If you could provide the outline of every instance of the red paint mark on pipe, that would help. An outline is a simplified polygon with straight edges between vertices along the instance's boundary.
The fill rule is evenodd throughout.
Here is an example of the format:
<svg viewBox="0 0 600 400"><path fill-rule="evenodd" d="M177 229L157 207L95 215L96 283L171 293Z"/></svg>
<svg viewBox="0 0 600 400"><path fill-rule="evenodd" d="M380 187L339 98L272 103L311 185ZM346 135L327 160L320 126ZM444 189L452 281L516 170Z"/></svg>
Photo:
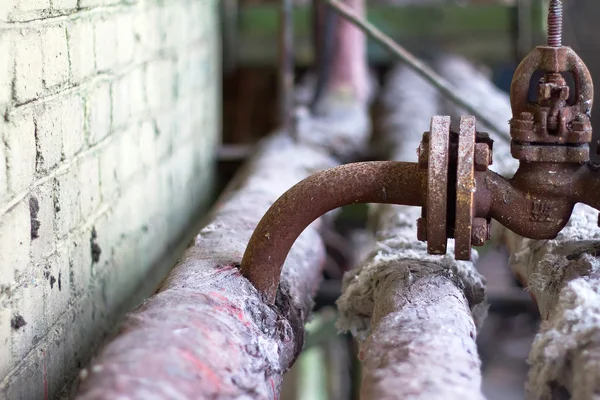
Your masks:
<svg viewBox="0 0 600 400"><path fill-rule="evenodd" d="M222 384L218 376L205 364L198 359L192 354L186 351L180 350L183 357L194 365L196 369L202 372L210 382L214 385L216 390L218 391Z"/></svg>
<svg viewBox="0 0 600 400"><path fill-rule="evenodd" d="M274 400L277 400L277 394L275 389L275 385L273 379L273 378L268 379L270 380L271 385L273 393L273 396Z"/></svg>
<svg viewBox="0 0 600 400"><path fill-rule="evenodd" d="M220 300L225 304L215 306L214 309L220 311L233 315L247 327L251 326L250 322L245 318L243 310L239 306L229 303L229 299L228 299L223 295L217 292L213 292L208 293L212 297Z"/></svg>

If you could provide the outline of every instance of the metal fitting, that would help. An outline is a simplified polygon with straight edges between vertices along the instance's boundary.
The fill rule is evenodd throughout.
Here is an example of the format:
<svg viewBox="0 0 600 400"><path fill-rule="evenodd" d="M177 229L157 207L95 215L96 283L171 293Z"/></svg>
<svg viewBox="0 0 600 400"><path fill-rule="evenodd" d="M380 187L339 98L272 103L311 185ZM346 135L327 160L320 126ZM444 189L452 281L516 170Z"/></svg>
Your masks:
<svg viewBox="0 0 600 400"><path fill-rule="evenodd" d="M539 46L530 52L516 70L511 87L511 105L513 118L510 122L510 131L512 139L511 150L513 157L526 162L551 162L582 163L589 161L589 144L592 138L592 128L590 122L591 109L593 104L593 86L591 76L586 66L576 53L570 47L561 47ZM547 71L537 85L537 98L535 102L529 102L529 87L534 73L539 70ZM569 103L570 90L562 74L572 74L575 82L574 103Z"/></svg>
<svg viewBox="0 0 600 400"><path fill-rule="evenodd" d="M567 223L575 204L581 202L600 210L600 166L588 162L592 131L590 121L593 98L592 80L586 66L573 50L560 44L560 1L552 0L549 33L549 46L539 46L525 58L516 71L511 87L511 104L513 118L510 122L511 154L522 162L512 179L508 180L487 169L492 164L493 142L487 135L476 132L475 117L461 117L459 133L450 131L450 117L432 117L430 132L424 134L418 150L419 163L373 162L350 164L317 173L297 184L274 203L254 231L242 260L241 271L270 301L274 300L283 263L293 243L303 230L318 217L335 208L353 203L383 203L422 206L422 216L417 222L417 239L426 242L429 254L446 254L448 238L455 238L455 259L470 260L472 246L482 246L490 237L490 223L492 218L519 235L533 239L554 239ZM540 69L547 73L538 84L538 100L529 102L529 87L533 74ZM569 103L569 90L562 73L572 73L575 79L574 104Z"/></svg>

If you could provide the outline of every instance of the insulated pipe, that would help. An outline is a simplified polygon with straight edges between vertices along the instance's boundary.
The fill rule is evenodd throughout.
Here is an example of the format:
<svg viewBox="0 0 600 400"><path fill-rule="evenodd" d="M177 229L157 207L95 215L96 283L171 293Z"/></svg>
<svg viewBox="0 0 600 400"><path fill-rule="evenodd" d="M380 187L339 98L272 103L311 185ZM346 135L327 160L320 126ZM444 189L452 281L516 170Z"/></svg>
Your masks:
<svg viewBox="0 0 600 400"><path fill-rule="evenodd" d="M427 179L426 170L420 170L417 163L387 162L368 162L347 164L317 173L300 182L289 190L275 202L260 221L249 242L241 264L241 273L252 282L254 286L268 298L270 302L274 302L282 267L287 255L295 240L305 228L320 216L336 208L357 203L386 203L419 206L423 206Z"/></svg>

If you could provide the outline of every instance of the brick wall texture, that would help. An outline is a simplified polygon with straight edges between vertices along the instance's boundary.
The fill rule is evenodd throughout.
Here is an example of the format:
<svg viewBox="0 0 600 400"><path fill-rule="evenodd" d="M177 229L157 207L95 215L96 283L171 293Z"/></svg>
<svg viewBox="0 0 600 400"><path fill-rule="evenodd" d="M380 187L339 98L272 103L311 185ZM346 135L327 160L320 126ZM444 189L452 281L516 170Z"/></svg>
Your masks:
<svg viewBox="0 0 600 400"><path fill-rule="evenodd" d="M220 129L220 59L217 0L0 0L0 245L0 399L40 399L56 397L66 379L72 378L90 357L90 351L112 323L125 301L202 208L210 194L214 149Z"/></svg>

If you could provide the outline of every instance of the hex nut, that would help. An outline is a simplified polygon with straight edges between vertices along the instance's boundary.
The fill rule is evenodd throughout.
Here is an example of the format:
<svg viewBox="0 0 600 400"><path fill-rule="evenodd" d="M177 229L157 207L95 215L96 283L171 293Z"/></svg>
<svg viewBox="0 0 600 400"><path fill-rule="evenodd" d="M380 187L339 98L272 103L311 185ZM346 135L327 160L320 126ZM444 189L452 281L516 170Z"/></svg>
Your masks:
<svg viewBox="0 0 600 400"><path fill-rule="evenodd" d="M489 226L488 221L484 218L480 218L478 217L473 219L472 226L472 245L477 247L485 245L486 240L488 240L490 232L489 231Z"/></svg>
<svg viewBox="0 0 600 400"><path fill-rule="evenodd" d="M475 148L475 169L478 171L486 171L488 167L492 164L492 152L489 145L486 143L476 143Z"/></svg>

